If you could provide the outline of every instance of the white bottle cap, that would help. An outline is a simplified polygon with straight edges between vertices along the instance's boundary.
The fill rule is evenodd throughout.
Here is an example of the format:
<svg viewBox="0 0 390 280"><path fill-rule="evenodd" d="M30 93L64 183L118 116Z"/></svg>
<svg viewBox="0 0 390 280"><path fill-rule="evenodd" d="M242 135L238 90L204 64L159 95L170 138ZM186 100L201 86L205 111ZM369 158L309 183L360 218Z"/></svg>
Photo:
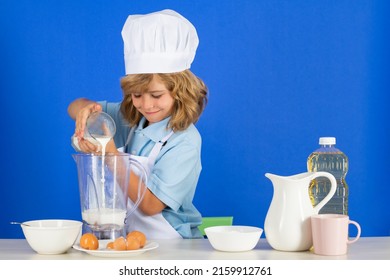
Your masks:
<svg viewBox="0 0 390 280"><path fill-rule="evenodd" d="M334 137L320 137L319 140L319 144L322 145L335 145L336 143L336 138Z"/></svg>

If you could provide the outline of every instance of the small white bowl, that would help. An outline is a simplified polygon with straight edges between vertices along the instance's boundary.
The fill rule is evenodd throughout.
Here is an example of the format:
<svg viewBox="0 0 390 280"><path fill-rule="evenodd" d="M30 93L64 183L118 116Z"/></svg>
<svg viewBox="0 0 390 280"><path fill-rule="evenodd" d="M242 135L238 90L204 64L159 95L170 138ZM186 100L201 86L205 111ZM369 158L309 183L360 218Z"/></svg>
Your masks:
<svg viewBox="0 0 390 280"><path fill-rule="evenodd" d="M33 250L40 254L60 254L64 253L73 246L81 230L82 225L81 221L53 219L51 220L37 220L24 222L21 226L26 240Z"/></svg>
<svg viewBox="0 0 390 280"><path fill-rule="evenodd" d="M262 234L263 229L257 227L245 226L216 226L212 227L205 228L205 232L209 241L215 250L230 252L235 252L248 251L253 249L257 244Z"/></svg>

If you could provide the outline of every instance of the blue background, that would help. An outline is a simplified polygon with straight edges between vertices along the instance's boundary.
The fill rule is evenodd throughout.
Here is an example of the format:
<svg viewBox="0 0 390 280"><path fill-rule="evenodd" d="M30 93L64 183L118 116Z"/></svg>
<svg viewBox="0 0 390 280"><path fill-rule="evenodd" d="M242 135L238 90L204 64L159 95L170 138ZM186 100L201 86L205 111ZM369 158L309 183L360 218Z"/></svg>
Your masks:
<svg viewBox="0 0 390 280"><path fill-rule="evenodd" d="M74 130L74 124L67 114L67 106L74 99L82 96L97 100L121 101L119 78L124 75L123 51L121 30L128 14L152 12L167 8L174 9L189 19L197 28L200 44L191 70L206 82L210 91L209 104L197 125L203 136L203 169L194 202L204 216L233 215L235 224L263 226L273 191L271 182L263 176L267 172L283 175L291 175L306 171L306 160L309 154L318 147L318 137L335 135L338 147L349 156L350 168L346 178L350 188L349 216L361 224L363 236L390 236L389 185L389 115L388 104L389 78L389 2L364 0L306 1L249 0L231 1L133 1L73 0L69 1L17 0L0 0L0 40L1 146L4 151L1 158L0 215L0 238L23 238L20 227L9 225L10 221L51 218L81 219L76 167L71 155L70 137Z"/></svg>

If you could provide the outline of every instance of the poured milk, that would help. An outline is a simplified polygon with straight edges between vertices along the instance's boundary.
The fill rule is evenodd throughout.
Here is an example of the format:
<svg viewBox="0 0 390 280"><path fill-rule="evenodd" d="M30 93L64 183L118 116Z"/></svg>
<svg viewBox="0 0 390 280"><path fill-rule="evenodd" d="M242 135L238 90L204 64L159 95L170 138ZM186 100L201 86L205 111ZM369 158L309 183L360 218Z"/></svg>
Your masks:
<svg viewBox="0 0 390 280"><path fill-rule="evenodd" d="M95 141L99 142L102 147L102 176L101 180L103 184L103 188L104 187L105 175L104 166L105 154L106 146L111 139L111 136L97 135L91 135L97 140Z"/></svg>
<svg viewBox="0 0 390 280"><path fill-rule="evenodd" d="M106 146L111 139L112 138L111 136L101 135L93 135L92 133L93 138L101 145L102 149L102 171L101 175L102 189L102 207L105 207L105 168L104 170L105 154Z"/></svg>
<svg viewBox="0 0 390 280"><path fill-rule="evenodd" d="M96 225L113 224L121 226L123 226L126 216L126 210L120 209L116 209L102 208L98 209L94 208L96 209L88 209L82 212L82 219L86 222L91 225Z"/></svg>

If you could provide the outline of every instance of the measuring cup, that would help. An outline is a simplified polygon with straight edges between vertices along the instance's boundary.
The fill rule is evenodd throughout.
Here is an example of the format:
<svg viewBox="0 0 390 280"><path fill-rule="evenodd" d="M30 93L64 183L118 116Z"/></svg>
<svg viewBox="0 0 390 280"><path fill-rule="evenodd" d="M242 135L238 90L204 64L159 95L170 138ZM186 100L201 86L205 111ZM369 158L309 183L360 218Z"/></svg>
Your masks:
<svg viewBox="0 0 390 280"><path fill-rule="evenodd" d="M87 120L86 125L87 130L90 136L97 140L100 138L111 138L115 135L116 131L116 125L114 121L110 115L104 112L100 111L99 112L95 112L90 115Z"/></svg>

